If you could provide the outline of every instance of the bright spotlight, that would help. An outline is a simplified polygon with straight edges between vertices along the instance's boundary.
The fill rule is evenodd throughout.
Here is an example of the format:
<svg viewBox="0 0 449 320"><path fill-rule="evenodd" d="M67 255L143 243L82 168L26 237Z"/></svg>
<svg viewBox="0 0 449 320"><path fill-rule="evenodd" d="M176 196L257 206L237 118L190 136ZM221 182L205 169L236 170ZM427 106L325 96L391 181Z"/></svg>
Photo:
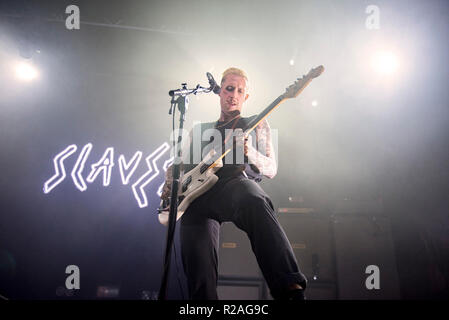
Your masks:
<svg viewBox="0 0 449 320"><path fill-rule="evenodd" d="M397 70L399 66L399 62L397 56L393 53L389 51L379 51L375 53L374 53L371 59L371 66L373 70L381 74L388 75L392 74L397 71Z"/></svg>
<svg viewBox="0 0 449 320"><path fill-rule="evenodd" d="M23 62L17 64L16 69L16 77L21 80L28 81L30 81L36 78L38 74L36 68L31 65L31 64Z"/></svg>
<svg viewBox="0 0 449 320"><path fill-rule="evenodd" d="M295 62L294 59L291 59L289 62L290 65L293 66Z"/></svg>
<svg viewBox="0 0 449 320"><path fill-rule="evenodd" d="M313 100L311 103L312 106L316 107L318 104L317 100Z"/></svg>

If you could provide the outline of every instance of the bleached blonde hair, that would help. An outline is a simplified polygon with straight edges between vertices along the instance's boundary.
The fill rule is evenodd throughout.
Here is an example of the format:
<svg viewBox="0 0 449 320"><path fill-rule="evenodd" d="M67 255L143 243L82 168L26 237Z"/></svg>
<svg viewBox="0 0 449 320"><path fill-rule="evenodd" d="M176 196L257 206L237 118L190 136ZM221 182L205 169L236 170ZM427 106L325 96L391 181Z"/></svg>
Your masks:
<svg viewBox="0 0 449 320"><path fill-rule="evenodd" d="M243 77L246 81L246 86L247 92L249 89L249 82L248 77L245 71L241 69L234 67L230 67L223 72L221 82L221 86L224 82L226 77L227 76L231 74L236 75Z"/></svg>

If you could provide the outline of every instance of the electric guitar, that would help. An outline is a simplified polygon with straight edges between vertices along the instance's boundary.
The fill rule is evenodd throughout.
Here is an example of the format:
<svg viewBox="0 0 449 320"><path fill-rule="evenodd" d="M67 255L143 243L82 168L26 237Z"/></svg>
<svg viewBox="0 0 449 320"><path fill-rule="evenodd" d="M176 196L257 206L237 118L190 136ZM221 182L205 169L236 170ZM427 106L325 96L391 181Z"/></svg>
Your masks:
<svg viewBox="0 0 449 320"><path fill-rule="evenodd" d="M179 198L176 221L180 218L194 200L212 188L219 179L215 173L224 166L222 159L233 149L227 148L223 153L219 153L212 149L203 159L200 163L191 170L183 175L180 180L178 193ZM285 100L297 97L310 82L315 78L321 75L324 70L324 66L319 66L310 70L308 74L298 79L291 85L287 88L285 92L276 99L255 118L243 129L247 137L250 132L256 128L258 124L262 121ZM158 218L160 223L167 226L168 222L170 207L169 201L162 200L160 205Z"/></svg>

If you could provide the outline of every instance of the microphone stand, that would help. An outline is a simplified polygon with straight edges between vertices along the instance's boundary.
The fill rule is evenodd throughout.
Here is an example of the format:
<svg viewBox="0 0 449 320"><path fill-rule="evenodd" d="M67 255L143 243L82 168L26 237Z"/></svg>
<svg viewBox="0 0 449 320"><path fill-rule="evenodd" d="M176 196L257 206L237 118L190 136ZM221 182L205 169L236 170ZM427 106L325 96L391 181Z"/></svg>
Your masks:
<svg viewBox="0 0 449 320"><path fill-rule="evenodd" d="M173 120L176 106L180 112L178 136L177 140L174 140L174 151L173 174L171 188L171 197L168 224L164 262L164 267L161 285L159 292L158 300L165 300L166 296L171 257L171 252L175 230L178 205L178 197L180 173L181 173L180 166L182 159L182 150L181 146L182 138L182 131L189 102L188 95L192 94L205 93L211 92L213 88L204 88L199 85L193 89L187 89L187 83L182 83L182 89L173 90L169 91L169 94L172 98L169 114L173 114Z"/></svg>

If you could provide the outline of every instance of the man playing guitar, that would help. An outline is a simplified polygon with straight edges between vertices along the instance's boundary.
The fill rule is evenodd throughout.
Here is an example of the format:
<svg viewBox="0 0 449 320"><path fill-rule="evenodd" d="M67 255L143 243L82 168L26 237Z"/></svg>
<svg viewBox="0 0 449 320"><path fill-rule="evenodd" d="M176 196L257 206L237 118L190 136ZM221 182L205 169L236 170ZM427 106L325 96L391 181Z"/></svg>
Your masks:
<svg viewBox="0 0 449 320"><path fill-rule="evenodd" d="M214 143L233 143L235 154L224 159L223 166L215 173L219 178L215 185L191 203L182 217L180 225L181 250L183 264L187 279L190 299L217 299L219 229L222 222L232 222L247 234L258 263L274 299L292 299L303 300L307 281L305 277L300 271L291 246L282 228L278 222L271 200L257 183L264 176L271 179L276 175L277 169L269 125L266 119L260 122L249 137L241 131L236 133L228 129L244 128L256 116L245 118L240 115L244 103L248 98L248 79L244 71L236 68L229 68L222 74L220 98L221 112L218 121L197 126L203 134L205 128L218 130L223 140ZM170 195L170 187L172 167L168 167L166 179L161 198L166 201ZM239 148L244 151L244 162L235 161ZM235 263L245 263L243 260Z"/></svg>

